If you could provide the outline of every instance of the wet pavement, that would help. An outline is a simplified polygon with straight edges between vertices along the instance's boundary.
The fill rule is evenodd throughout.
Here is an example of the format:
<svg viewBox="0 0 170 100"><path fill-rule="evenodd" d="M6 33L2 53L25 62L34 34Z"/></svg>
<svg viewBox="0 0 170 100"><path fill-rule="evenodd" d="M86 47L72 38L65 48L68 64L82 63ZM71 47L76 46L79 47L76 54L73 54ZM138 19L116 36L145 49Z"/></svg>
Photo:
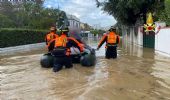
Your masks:
<svg viewBox="0 0 170 100"><path fill-rule="evenodd" d="M105 50L103 46L99 51L96 52L97 58L97 62L95 66L91 67L83 67L78 64L74 64L74 67L70 69L64 69L56 73L52 72L52 69L41 68L39 61L45 50L43 49L17 53L11 56L1 56L0 61L0 100L170 100L170 59L163 56L157 55L150 49L145 48L143 49L137 46L133 46L127 43L122 43L118 50L118 59L104 59L104 52ZM88 43L95 48L98 39L89 39Z"/></svg>

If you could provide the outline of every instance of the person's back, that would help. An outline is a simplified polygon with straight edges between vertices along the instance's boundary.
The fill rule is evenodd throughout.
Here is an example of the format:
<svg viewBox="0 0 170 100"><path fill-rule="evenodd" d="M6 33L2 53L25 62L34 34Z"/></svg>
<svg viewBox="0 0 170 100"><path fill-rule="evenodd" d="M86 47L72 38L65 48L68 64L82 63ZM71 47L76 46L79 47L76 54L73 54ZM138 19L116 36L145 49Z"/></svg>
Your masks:
<svg viewBox="0 0 170 100"><path fill-rule="evenodd" d="M112 28L108 31L111 31L109 33L105 34L104 35L100 41L98 45L97 50L102 46L105 41L106 43L106 47L105 45L106 51L105 57L109 59L110 58L116 58L117 56L117 44L119 43L120 39L118 35L116 35L115 31L116 33L115 29Z"/></svg>
<svg viewBox="0 0 170 100"><path fill-rule="evenodd" d="M53 49L52 54L56 57L60 57L67 56L65 54L67 50L68 49L69 49L67 46L67 36L63 34L55 38L54 45L53 44L54 48L54 51Z"/></svg>
<svg viewBox="0 0 170 100"><path fill-rule="evenodd" d="M47 33L46 37L46 41L49 42L53 39L55 39L57 35L57 34L53 32L48 32L50 33Z"/></svg>
<svg viewBox="0 0 170 100"><path fill-rule="evenodd" d="M49 34L48 32L45 38L46 45L48 49L49 52L53 50L54 41L57 36L58 38L58 35L56 33L56 28L55 27L51 27L50 30Z"/></svg>
<svg viewBox="0 0 170 100"><path fill-rule="evenodd" d="M73 38L69 37L67 37L66 33L62 32L62 34L55 39L54 50L53 49L52 54L55 58L54 62L53 71L56 72L62 69L63 65L67 68L71 68L73 65L72 66L72 61L70 55L71 53L70 48L73 46L77 46L80 51L82 52L83 51L83 47L79 44L80 43Z"/></svg>
<svg viewBox="0 0 170 100"><path fill-rule="evenodd" d="M107 45L110 45L115 46L119 43L119 39L120 41L118 34L117 36L115 32L109 32L107 35L107 42L106 40Z"/></svg>
<svg viewBox="0 0 170 100"><path fill-rule="evenodd" d="M55 46L56 48L61 47L66 47L67 41L67 36L63 34L62 35L57 37L55 40Z"/></svg>

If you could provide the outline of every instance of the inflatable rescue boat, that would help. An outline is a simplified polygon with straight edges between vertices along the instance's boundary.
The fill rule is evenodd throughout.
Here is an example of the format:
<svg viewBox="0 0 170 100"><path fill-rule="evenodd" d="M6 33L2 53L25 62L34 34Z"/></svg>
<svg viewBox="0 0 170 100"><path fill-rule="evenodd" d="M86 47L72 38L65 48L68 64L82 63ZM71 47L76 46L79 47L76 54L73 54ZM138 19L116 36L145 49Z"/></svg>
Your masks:
<svg viewBox="0 0 170 100"><path fill-rule="evenodd" d="M81 52L77 49L79 48L72 47L70 48L71 50L71 54L72 62L75 63L79 63L83 66L87 67L94 66L96 63L96 59L95 50L89 46L87 44L83 53L79 53ZM43 68L49 68L53 66L53 62L54 56L50 53L49 53L42 55L42 56L40 60L40 63Z"/></svg>

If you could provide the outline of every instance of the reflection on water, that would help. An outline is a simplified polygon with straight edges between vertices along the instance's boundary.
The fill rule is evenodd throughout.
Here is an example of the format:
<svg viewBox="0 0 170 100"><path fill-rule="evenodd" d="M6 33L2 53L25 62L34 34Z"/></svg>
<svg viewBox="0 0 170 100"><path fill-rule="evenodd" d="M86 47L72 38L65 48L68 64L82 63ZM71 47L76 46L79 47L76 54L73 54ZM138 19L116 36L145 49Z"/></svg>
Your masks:
<svg viewBox="0 0 170 100"><path fill-rule="evenodd" d="M13 56L4 57L0 59L0 99L5 100L170 100L170 63L170 59L155 54L152 49L145 49L125 43L121 43L120 47L118 49L118 58L109 60L104 58L105 49L103 45L99 51L96 51L97 59L97 64L93 67L87 68L82 66L78 64L74 64L74 67L70 69L64 69L57 73L53 73L51 69L45 69L40 67L39 60L42 55L44 51L42 50L37 51L33 51L29 53L20 53ZM97 38L89 38L87 42L89 44L93 47L96 48L98 40Z"/></svg>

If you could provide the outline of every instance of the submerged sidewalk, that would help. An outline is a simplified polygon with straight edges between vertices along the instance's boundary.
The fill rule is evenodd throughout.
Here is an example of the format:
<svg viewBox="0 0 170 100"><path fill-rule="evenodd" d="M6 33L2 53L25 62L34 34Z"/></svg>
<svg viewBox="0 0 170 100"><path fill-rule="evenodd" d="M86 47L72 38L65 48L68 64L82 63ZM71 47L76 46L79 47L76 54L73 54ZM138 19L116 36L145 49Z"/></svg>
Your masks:
<svg viewBox="0 0 170 100"><path fill-rule="evenodd" d="M18 46L12 47L0 48L0 56L12 55L16 53L21 53L28 52L33 50L37 50L45 48L45 43L38 43L34 44L31 44Z"/></svg>

